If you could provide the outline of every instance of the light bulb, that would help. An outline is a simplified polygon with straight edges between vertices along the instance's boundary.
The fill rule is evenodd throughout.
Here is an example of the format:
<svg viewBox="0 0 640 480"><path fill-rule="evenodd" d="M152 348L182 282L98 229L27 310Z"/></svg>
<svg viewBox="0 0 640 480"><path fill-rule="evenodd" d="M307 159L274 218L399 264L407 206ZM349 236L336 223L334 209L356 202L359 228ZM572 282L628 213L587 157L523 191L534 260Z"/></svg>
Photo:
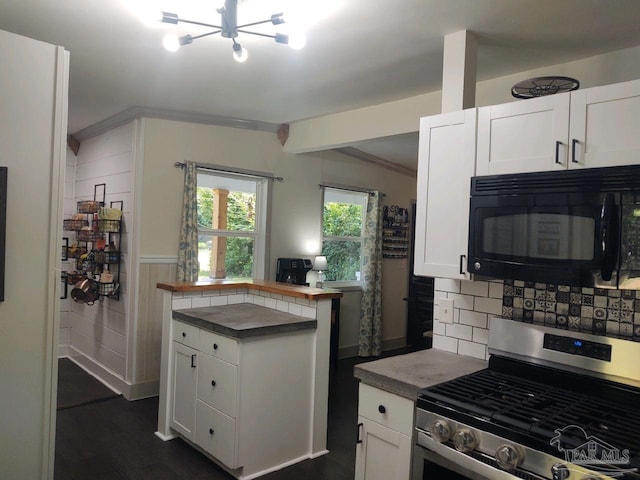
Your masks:
<svg viewBox="0 0 640 480"><path fill-rule="evenodd" d="M180 49L180 42L178 37L174 34L166 34L163 40L163 45L166 50L170 52L174 52Z"/></svg>
<svg viewBox="0 0 640 480"><path fill-rule="evenodd" d="M233 56L235 60L239 63L244 63L247 59L248 58L248 54L247 50L237 43L234 43L233 48Z"/></svg>
<svg viewBox="0 0 640 480"><path fill-rule="evenodd" d="M296 32L290 32L289 37L288 45L293 49L297 50L301 49L305 46L307 41L306 36L303 32L298 31Z"/></svg>

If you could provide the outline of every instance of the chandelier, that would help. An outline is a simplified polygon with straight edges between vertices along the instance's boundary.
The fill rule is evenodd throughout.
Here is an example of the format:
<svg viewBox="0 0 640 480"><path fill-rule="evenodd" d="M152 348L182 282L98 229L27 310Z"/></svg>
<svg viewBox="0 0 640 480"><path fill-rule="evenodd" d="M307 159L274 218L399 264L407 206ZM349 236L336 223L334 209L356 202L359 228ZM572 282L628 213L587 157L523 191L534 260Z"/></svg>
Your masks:
<svg viewBox="0 0 640 480"><path fill-rule="evenodd" d="M191 44L195 40L205 37L218 34L232 40L232 50L234 59L239 62L244 62L248 56L247 50L236 39L240 33L270 38L274 39L276 43L286 44L295 49L302 48L306 42L304 34L290 34L276 33L272 35L250 30L246 28L268 23L279 25L285 23L284 13L273 14L269 19L240 25L237 24L237 14L238 0L218 0L214 5L221 18L220 25L215 25L198 21L181 18L176 13L162 12L162 22L176 25L180 23L209 28L213 30L197 35L188 34L180 37L174 34L166 35L163 42L165 49L176 52L180 47Z"/></svg>

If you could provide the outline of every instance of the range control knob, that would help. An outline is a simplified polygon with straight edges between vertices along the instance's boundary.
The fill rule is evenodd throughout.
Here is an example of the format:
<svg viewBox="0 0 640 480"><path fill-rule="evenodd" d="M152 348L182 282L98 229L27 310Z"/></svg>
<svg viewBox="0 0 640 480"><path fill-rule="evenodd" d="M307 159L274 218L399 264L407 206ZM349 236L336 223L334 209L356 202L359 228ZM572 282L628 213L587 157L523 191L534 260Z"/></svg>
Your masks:
<svg viewBox="0 0 640 480"><path fill-rule="evenodd" d="M558 463L551 466L552 480L565 480L570 476L570 471L567 466L563 464Z"/></svg>
<svg viewBox="0 0 640 480"><path fill-rule="evenodd" d="M456 431L453 437L453 442L456 449L457 450L464 453L469 452L473 450L478 446L478 442L475 435L470 429L466 428L459 429L461 430Z"/></svg>
<svg viewBox="0 0 640 480"><path fill-rule="evenodd" d="M474 265L474 269L476 270L480 270L481 268L481 263L479 262L475 262Z"/></svg>
<svg viewBox="0 0 640 480"><path fill-rule="evenodd" d="M524 457L524 453L519 449L514 446L507 444L503 444L498 447L495 453L495 457L498 464L503 470L513 470L522 464Z"/></svg>
<svg viewBox="0 0 640 480"><path fill-rule="evenodd" d="M431 427L430 430L432 438L439 442L443 443L448 441L451 437L452 432L450 427L447 421L439 419L434 422Z"/></svg>

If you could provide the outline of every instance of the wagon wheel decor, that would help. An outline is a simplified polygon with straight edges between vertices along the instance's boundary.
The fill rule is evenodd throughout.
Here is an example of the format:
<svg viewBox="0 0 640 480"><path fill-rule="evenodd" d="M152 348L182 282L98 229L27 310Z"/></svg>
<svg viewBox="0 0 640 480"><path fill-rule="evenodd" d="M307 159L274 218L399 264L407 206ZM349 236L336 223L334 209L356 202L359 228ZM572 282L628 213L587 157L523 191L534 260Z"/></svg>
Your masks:
<svg viewBox="0 0 640 480"><path fill-rule="evenodd" d="M512 96L518 98L525 99L556 94L575 90L579 88L579 81L570 77L556 76L546 76L542 77L537 77L522 81L514 85L511 90Z"/></svg>

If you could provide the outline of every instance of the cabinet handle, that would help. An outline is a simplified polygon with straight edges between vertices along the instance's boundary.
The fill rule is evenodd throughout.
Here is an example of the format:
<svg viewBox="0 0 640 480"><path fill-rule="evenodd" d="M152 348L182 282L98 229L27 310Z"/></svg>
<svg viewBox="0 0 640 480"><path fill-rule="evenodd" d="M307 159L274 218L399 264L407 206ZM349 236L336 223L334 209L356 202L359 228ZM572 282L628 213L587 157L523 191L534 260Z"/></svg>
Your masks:
<svg viewBox="0 0 640 480"><path fill-rule="evenodd" d="M212 435L214 435L215 432L213 428L210 428L209 430L209 434Z"/></svg>
<svg viewBox="0 0 640 480"><path fill-rule="evenodd" d="M195 360L196 358L196 354L192 354L191 357L191 368L196 368Z"/></svg>
<svg viewBox="0 0 640 480"><path fill-rule="evenodd" d="M211 386L214 387L216 386L216 381L214 380L211 381Z"/></svg>
<svg viewBox="0 0 640 480"><path fill-rule="evenodd" d="M361 444L363 442L361 436L361 432L363 425L363 423L358 423L357 428L357 444Z"/></svg>
<svg viewBox="0 0 640 480"><path fill-rule="evenodd" d="M464 275L465 272L464 272L463 268L464 262L466 259L466 255L462 254L464 255L460 255L459 270L460 275Z"/></svg>
<svg viewBox="0 0 640 480"><path fill-rule="evenodd" d="M555 163L557 164L561 164L559 157L559 151L560 147L562 144L562 142L558 141L556 141L555 152Z"/></svg>
<svg viewBox="0 0 640 480"><path fill-rule="evenodd" d="M578 163L576 156L577 145L579 144L579 140L577 139L573 139L572 142L572 163Z"/></svg>
<svg viewBox="0 0 640 480"><path fill-rule="evenodd" d="M218 349L218 346L215 342L213 345L213 349L216 350Z"/></svg>
<svg viewBox="0 0 640 480"><path fill-rule="evenodd" d="M383 405L379 405L378 408L379 413L384 414L386 413L386 407Z"/></svg>

